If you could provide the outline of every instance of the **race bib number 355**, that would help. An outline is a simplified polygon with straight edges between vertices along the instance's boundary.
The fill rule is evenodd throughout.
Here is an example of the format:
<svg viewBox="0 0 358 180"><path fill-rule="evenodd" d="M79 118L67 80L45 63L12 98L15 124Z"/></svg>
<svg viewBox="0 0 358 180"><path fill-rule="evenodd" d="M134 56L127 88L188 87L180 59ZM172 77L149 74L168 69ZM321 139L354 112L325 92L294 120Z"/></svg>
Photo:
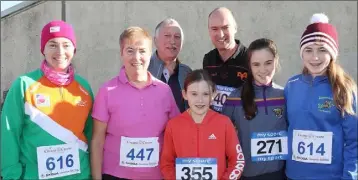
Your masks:
<svg viewBox="0 0 358 180"><path fill-rule="evenodd" d="M159 144L158 139L157 137L145 138L135 138L123 137L122 135L121 139L120 156L120 164L121 166L132 167L154 167L158 165L159 155Z"/></svg>
<svg viewBox="0 0 358 180"><path fill-rule="evenodd" d="M267 161L282 160L286 160L287 158L288 153L287 142L287 132L285 131L277 131L273 132L263 132L253 133L251 139L251 157L252 161Z"/></svg>
<svg viewBox="0 0 358 180"><path fill-rule="evenodd" d="M75 174L80 173L79 150L79 149L76 143L72 144L67 144L51 146L42 146L37 148L37 152L38 168L39 179L47 179L66 176Z"/></svg>
<svg viewBox="0 0 358 180"><path fill-rule="evenodd" d="M331 164L332 156L332 143L333 133L331 132L309 131L303 130L293 130L292 153L292 160L308 163Z"/></svg>
<svg viewBox="0 0 358 180"><path fill-rule="evenodd" d="M219 111L217 112L222 112L222 108L227 98L235 89L236 88L223 86L219 85L216 85L216 88L217 94L214 98L212 103L214 110Z"/></svg>
<svg viewBox="0 0 358 180"><path fill-rule="evenodd" d="M177 158L176 161L176 179L179 180L213 180L218 179L217 176L217 160L214 158Z"/></svg>

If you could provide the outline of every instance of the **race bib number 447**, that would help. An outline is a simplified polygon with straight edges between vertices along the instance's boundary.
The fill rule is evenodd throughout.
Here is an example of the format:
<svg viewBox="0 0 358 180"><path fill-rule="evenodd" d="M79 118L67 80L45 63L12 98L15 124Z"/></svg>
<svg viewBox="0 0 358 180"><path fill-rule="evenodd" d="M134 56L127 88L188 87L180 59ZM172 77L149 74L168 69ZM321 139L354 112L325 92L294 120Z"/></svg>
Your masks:
<svg viewBox="0 0 358 180"><path fill-rule="evenodd" d="M222 112L222 108L227 98L235 89L236 88L230 87L225 86L217 85L216 86L217 95L214 98L213 102L212 103L214 110L219 111L217 112Z"/></svg>
<svg viewBox="0 0 358 180"><path fill-rule="evenodd" d="M267 161L282 160L286 160L287 158L288 153L287 142L287 132L285 131L277 131L273 132L256 132L252 134L251 141L251 157L252 161Z"/></svg>
<svg viewBox="0 0 358 180"><path fill-rule="evenodd" d="M296 161L307 163L330 164L332 159L332 144L333 132L308 131L304 130L293 130L292 153L292 159Z"/></svg>
<svg viewBox="0 0 358 180"><path fill-rule="evenodd" d="M38 168L39 179L47 179L61 177L75 174L80 173L79 150L79 149L76 143L71 144L67 144L50 146L42 146L37 148L37 152Z"/></svg>
<svg viewBox="0 0 358 180"><path fill-rule="evenodd" d="M121 139L120 156L120 164L121 166L132 167L154 167L158 165L159 155L159 144L158 139L157 137L143 138L135 138L123 137L122 135Z"/></svg>
<svg viewBox="0 0 358 180"><path fill-rule="evenodd" d="M176 179L183 180L213 180L218 179L217 176L217 160L214 158L177 158L176 161Z"/></svg>

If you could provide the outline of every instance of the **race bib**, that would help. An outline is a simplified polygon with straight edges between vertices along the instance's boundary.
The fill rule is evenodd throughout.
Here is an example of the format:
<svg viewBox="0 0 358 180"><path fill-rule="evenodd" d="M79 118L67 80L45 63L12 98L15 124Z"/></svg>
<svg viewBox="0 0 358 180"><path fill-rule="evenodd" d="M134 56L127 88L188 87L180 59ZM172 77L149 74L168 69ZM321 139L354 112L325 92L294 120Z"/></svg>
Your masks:
<svg viewBox="0 0 358 180"><path fill-rule="evenodd" d="M217 94L214 99L212 103L214 111L222 112L222 108L227 98L235 89L236 88L224 86L218 85L216 85L216 88Z"/></svg>
<svg viewBox="0 0 358 180"><path fill-rule="evenodd" d="M37 155L38 169L39 179L47 179L61 177L81 173L80 169L79 152L78 144L74 143L72 144L68 144L49 146L42 146L37 148Z"/></svg>
<svg viewBox="0 0 358 180"><path fill-rule="evenodd" d="M292 153L292 160L298 161L306 163L330 164L332 159L332 144L333 132L308 131L304 130L293 130Z"/></svg>
<svg viewBox="0 0 358 180"><path fill-rule="evenodd" d="M251 142L251 157L252 161L267 161L282 160L286 160L287 158L288 153L287 142L287 132L285 131L280 131L276 132L264 132L252 133Z"/></svg>
<svg viewBox="0 0 358 180"><path fill-rule="evenodd" d="M176 166L175 164L176 172L176 179L187 180L211 180L218 179L217 172L217 160L214 158L176 158Z"/></svg>
<svg viewBox="0 0 358 180"><path fill-rule="evenodd" d="M123 137L122 135L121 139L120 152L120 166L131 167L154 167L158 165L159 155L159 144L158 139L157 137L145 138L135 138Z"/></svg>

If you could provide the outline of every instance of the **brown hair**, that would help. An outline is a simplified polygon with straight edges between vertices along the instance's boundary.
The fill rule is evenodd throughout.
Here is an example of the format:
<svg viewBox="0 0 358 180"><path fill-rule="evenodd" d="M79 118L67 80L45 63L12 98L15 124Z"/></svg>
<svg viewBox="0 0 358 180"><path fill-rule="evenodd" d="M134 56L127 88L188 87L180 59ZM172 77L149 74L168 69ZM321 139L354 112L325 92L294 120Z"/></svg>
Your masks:
<svg viewBox="0 0 358 180"><path fill-rule="evenodd" d="M131 40L135 38L141 38L143 37L149 40L150 42L150 49L152 49L152 37L148 31L140 27L135 26L131 26L123 31L120 36L119 41L121 53L123 49L125 44L125 40L129 39Z"/></svg>
<svg viewBox="0 0 358 180"><path fill-rule="evenodd" d="M251 59L253 52L257 50L266 49L270 51L274 57L274 62L277 68L278 68L279 65L278 60L279 58L276 44L271 40L266 38L262 38L254 41L249 45L248 50L248 68L249 66L248 75L246 81L242 87L241 96L242 103L243 105L243 109L245 113L245 117L248 121L249 120L253 119L256 115L257 110L257 106L254 99L255 99L255 94L254 87L253 83L254 79L251 68Z"/></svg>
<svg viewBox="0 0 358 180"><path fill-rule="evenodd" d="M335 62L336 61L331 60L330 64L328 66L327 70L327 74L329 81L331 84L333 95L333 99L336 106L341 113L341 116L344 117L345 113L352 115L356 114L353 105L354 101L354 97L356 97L357 93L357 85L354 81L343 69L340 65ZM304 67L303 72L304 74L308 74L308 71L306 67Z"/></svg>
<svg viewBox="0 0 358 180"><path fill-rule="evenodd" d="M195 82L197 82L202 81L202 80L207 82L209 86L210 89L211 87L212 92L215 92L215 84L211 79L211 78L208 74L206 70L200 69L196 69L198 70L193 70L193 71L189 73L185 79L184 84L184 88L185 92L186 92L189 85Z"/></svg>

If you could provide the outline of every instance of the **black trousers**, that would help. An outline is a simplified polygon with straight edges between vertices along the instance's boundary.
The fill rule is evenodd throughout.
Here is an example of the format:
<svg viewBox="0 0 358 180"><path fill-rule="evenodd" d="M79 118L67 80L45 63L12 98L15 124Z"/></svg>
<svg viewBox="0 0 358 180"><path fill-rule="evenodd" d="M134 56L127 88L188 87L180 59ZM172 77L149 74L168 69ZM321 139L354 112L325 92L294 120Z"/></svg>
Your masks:
<svg viewBox="0 0 358 180"><path fill-rule="evenodd" d="M282 170L270 173L263 174L258 176L249 177L245 177L243 176L242 175L241 180L287 180L284 169L282 169Z"/></svg>
<svg viewBox="0 0 358 180"><path fill-rule="evenodd" d="M102 174L102 180L129 180L131 179L120 178L107 174Z"/></svg>

